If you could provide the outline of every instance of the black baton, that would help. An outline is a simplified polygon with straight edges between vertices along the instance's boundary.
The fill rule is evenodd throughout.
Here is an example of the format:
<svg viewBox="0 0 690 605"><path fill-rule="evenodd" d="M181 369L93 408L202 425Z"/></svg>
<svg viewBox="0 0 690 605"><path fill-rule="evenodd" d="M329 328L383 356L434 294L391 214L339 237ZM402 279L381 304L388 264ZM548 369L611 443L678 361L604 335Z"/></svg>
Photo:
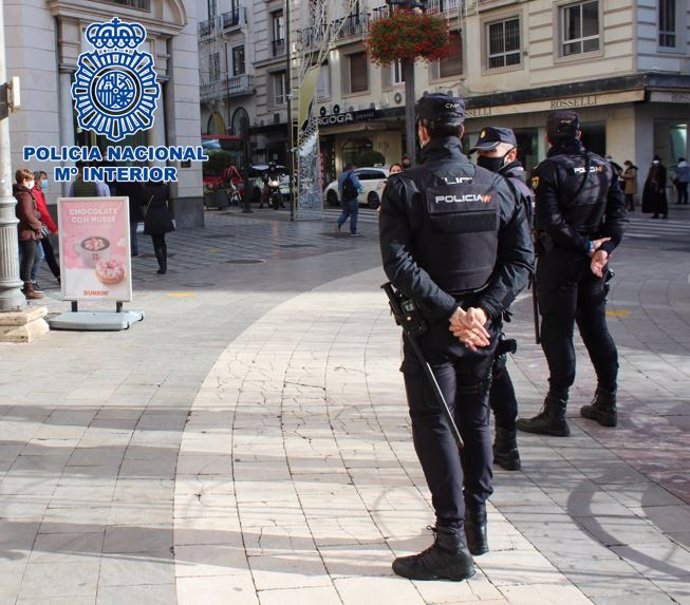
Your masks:
<svg viewBox="0 0 690 605"><path fill-rule="evenodd" d="M410 298L401 303L401 296L395 292L391 283L385 283L381 287L388 297L391 310L396 323L402 327L405 335L415 355L421 364L430 386L435 399L443 411L450 426L451 431L459 449L464 448L464 442L443 394L432 370L415 338L426 331L426 323L420 317ZM403 309L403 305L408 308Z"/></svg>

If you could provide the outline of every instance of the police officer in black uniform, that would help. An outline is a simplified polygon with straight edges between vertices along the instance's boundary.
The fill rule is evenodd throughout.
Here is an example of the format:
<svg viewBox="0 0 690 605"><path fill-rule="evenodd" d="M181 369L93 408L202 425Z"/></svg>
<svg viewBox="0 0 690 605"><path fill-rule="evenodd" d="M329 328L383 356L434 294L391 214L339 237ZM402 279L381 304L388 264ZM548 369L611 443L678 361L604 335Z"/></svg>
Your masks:
<svg viewBox="0 0 690 605"><path fill-rule="evenodd" d="M489 397L489 404L494 413L495 421L495 437L493 447L494 463L507 470L513 471L521 469L521 464L516 436L516 422L518 411L518 405L512 381L507 368L507 352L515 350L515 340L506 339L501 332L492 371L492 380ZM517 202L522 205L531 228L534 202L534 192L525 184L525 171L518 158L517 140L513 131L508 128L488 126L482 129L479 139L470 152L477 152L477 165L499 174L505 178ZM503 320L509 323L511 313L506 309Z"/></svg>
<svg viewBox="0 0 690 605"><path fill-rule="evenodd" d="M504 179L472 164L461 151L464 116L464 100L441 94L426 94L417 102L417 133L422 151L422 163L390 177L383 194L380 216L380 240L384 269L393 285L416 304L428 324L428 330L416 340L431 367L462 434L464 445L460 456L447 421L405 336L402 366L412 426L413 442L429 487L436 516L434 545L419 554L394 559L393 569L398 575L419 580L445 579L463 580L475 573L471 554L479 555L487 551L485 502L492 492L491 446L487 403L491 369L502 313L526 284L534 260L524 209L516 203Z"/></svg>
<svg viewBox="0 0 690 605"><path fill-rule="evenodd" d="M592 404L581 407L581 416L597 421L604 426L615 426L617 422L616 401L618 363L616 347L607 327L605 313L609 256L621 240L626 220L624 196L619 187L617 176L607 160L586 150L580 141L579 116L574 111L561 110L551 113L547 120L547 138L551 146L546 158L535 170L532 183L536 193L535 220L539 244L536 278L541 324L542 345L549 367L549 390L541 412L532 419L517 419L517 429L534 433L559 436L569 436L566 411L569 389L574 382L576 357L573 342L573 330L576 322L597 375L597 387Z"/></svg>

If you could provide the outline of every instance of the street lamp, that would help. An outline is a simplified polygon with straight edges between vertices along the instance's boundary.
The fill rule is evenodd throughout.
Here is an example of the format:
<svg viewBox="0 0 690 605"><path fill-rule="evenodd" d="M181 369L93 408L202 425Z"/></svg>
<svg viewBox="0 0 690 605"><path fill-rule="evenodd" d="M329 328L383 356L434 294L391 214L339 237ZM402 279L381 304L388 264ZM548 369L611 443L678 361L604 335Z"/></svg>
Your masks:
<svg viewBox="0 0 690 605"><path fill-rule="evenodd" d="M17 220L15 216L15 209L16 201L12 194L12 175L9 121L6 115L0 115L0 312L20 310L26 306L26 300L20 289L22 283L19 278L18 244L17 233ZM7 95L8 88L6 84L6 71L4 11L3 0L0 0L0 85L0 94Z"/></svg>

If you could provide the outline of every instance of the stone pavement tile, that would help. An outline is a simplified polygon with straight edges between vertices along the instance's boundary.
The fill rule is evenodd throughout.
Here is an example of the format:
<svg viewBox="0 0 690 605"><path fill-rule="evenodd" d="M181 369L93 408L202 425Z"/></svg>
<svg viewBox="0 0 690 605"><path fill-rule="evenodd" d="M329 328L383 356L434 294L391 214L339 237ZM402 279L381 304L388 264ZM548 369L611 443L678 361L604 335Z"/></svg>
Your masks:
<svg viewBox="0 0 690 605"><path fill-rule="evenodd" d="M344 511L336 513L329 517L309 518L308 522L312 537L317 546L321 549L325 547L341 545L371 543L381 540L382 536L381 532L370 515L367 511Z"/></svg>
<svg viewBox="0 0 690 605"><path fill-rule="evenodd" d="M672 581L680 585L684 584L687 592L685 596L690 596L690 551L672 542L654 544L636 543L611 547L611 550L620 556L644 576L657 585L661 580L667 582Z"/></svg>
<svg viewBox="0 0 690 605"><path fill-rule="evenodd" d="M93 559L94 555L99 557L102 551L104 532L61 533L39 533L36 537L29 560L29 564L79 564Z"/></svg>
<svg viewBox="0 0 690 605"><path fill-rule="evenodd" d="M672 494L666 489L652 482L645 481L639 484L632 484L624 486L613 486L610 490L604 486L607 492L622 504L630 509L638 515L642 516L639 511L648 508L658 508L663 511L666 507L678 506L682 509L686 509L686 505L678 498Z"/></svg>
<svg viewBox="0 0 690 605"><path fill-rule="evenodd" d="M226 541L218 544L207 544L176 546L175 551L175 572L177 577L193 577L226 576L232 574L244 574L249 575L249 570L246 553L242 543L241 536L238 532L232 540L226 535Z"/></svg>
<svg viewBox="0 0 690 605"><path fill-rule="evenodd" d="M248 557L249 563L256 587L258 591L270 589L298 587L330 586L331 582L320 556L313 550L298 550L294 551L278 552L273 554Z"/></svg>
<svg viewBox="0 0 690 605"><path fill-rule="evenodd" d="M111 512L111 502L105 502L99 505L91 503L81 503L73 501L66 502L54 501L52 505L46 509L42 519L41 531L45 533L51 533L52 528L60 527L65 528L63 533L85 532L87 528L103 527L103 531L110 518Z"/></svg>
<svg viewBox="0 0 690 605"><path fill-rule="evenodd" d="M452 582L448 581L434 582L413 582L414 585L426 604L469 604L482 603L507 603L500 591L483 572L480 559L475 559L477 573L465 582Z"/></svg>
<svg viewBox="0 0 690 605"><path fill-rule="evenodd" d="M507 586L502 586L500 589L508 602L512 605L588 605L592 603L577 587L569 585L561 586L555 586L551 584L546 584L534 583L530 581L529 585Z"/></svg>
<svg viewBox="0 0 690 605"><path fill-rule="evenodd" d="M115 501L123 501L128 502L132 501L145 502L172 501L174 490L174 478L160 478L147 481L143 481L137 478L119 478L114 489L112 499Z"/></svg>
<svg viewBox="0 0 690 605"><path fill-rule="evenodd" d="M28 557L29 549L24 552L8 552L0 546L0 603L15 603Z"/></svg>
<svg viewBox="0 0 690 605"><path fill-rule="evenodd" d="M577 522L583 527L599 542L607 546L616 546L630 544L666 544L670 541L653 525L647 521L628 514L619 515L615 513L600 516L578 517Z"/></svg>
<svg viewBox="0 0 690 605"><path fill-rule="evenodd" d="M93 597L73 597L44 598L40 600L41 605L93 605L95 601ZM33 597L26 599L21 598L16 601L15 605L36 605L36 601Z"/></svg>
<svg viewBox="0 0 690 605"><path fill-rule="evenodd" d="M166 524L148 526L108 526L106 529L103 552L112 554L139 553L146 555L152 553L162 553L162 557L169 552L173 544L172 533L172 528Z"/></svg>
<svg viewBox="0 0 690 605"><path fill-rule="evenodd" d="M331 578L345 577L349 576L361 578L370 577L383 577L392 575L391 564L393 556L386 543L381 538L379 541L368 544L351 542L334 546L320 547L319 552Z"/></svg>
<svg viewBox="0 0 690 605"><path fill-rule="evenodd" d="M261 605L250 574L238 574L236 575L221 575L210 577L179 577L176 582L177 594L177 605L183 605L229 604L236 605ZM170 601L164 605L169 605L175 601Z"/></svg>
<svg viewBox="0 0 690 605"><path fill-rule="evenodd" d="M334 584L342 600L343 605L379 605L393 602L397 605L422 605L426 603L412 582L393 575L390 570L390 577L378 578L355 578L351 577L335 579ZM449 583L455 588L462 588L462 583Z"/></svg>
<svg viewBox="0 0 690 605"><path fill-rule="evenodd" d="M7 495L20 495L24 496L28 495L37 496L51 496L56 492L59 476L34 477L26 476L20 471L16 473L9 471L5 476L0 484L0 496Z"/></svg>
<svg viewBox="0 0 690 605"><path fill-rule="evenodd" d="M612 595L602 595L590 596L593 604L600 605L687 605L690 601L689 599L685 604L682 600L676 600L665 594L658 591L635 594L631 594L623 590L622 594Z"/></svg>
<svg viewBox="0 0 690 605"><path fill-rule="evenodd" d="M23 575L17 598L32 599L39 603L43 598L63 597L88 597L95 598L97 590L98 574L100 563L99 559L93 559L76 564L28 564Z"/></svg>
<svg viewBox="0 0 690 605"><path fill-rule="evenodd" d="M342 601L334 586L325 586L323 587L317 587L265 590L258 593L261 605L342 605Z"/></svg>
<svg viewBox="0 0 690 605"><path fill-rule="evenodd" d="M102 558L99 577L99 591L105 586L142 586L163 584L169 585L174 583L175 570L171 554L170 559L150 559L137 555L136 557L128 556L109 556Z"/></svg>
<svg viewBox="0 0 690 605"><path fill-rule="evenodd" d="M518 585L527 583L540 585L544 584L561 586L569 584L568 580L541 554L532 548L528 548L524 550L502 551L492 551L482 556L480 561L482 570L489 578L493 585L500 587L507 585Z"/></svg>
<svg viewBox="0 0 690 605"><path fill-rule="evenodd" d="M176 593L176 585L172 583L167 585L148 585L125 586L107 586L99 587L98 595L95 601L95 605L121 605L125 603L128 605L168 605L175 603Z"/></svg>
<svg viewBox="0 0 690 605"><path fill-rule="evenodd" d="M122 526L131 525L148 526L167 523L172 519L173 507L172 501L158 501L151 503L133 502L131 505L123 502L114 502L108 521L108 525Z"/></svg>

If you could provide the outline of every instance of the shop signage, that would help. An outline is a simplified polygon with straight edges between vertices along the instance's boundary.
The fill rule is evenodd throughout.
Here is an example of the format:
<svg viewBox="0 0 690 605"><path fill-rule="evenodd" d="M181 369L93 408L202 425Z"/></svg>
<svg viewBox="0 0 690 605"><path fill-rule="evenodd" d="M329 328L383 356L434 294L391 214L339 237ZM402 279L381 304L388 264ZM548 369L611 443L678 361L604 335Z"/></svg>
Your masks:
<svg viewBox="0 0 690 605"><path fill-rule="evenodd" d="M574 109L576 108L593 106L597 105L597 95L586 95L588 96L568 97L551 100L551 110L568 109Z"/></svg>
<svg viewBox="0 0 690 605"><path fill-rule="evenodd" d="M129 230L129 206L127 197L58 198L59 241L62 295L63 299L76 301L93 300L108 300L123 302L132 301L132 291Z"/></svg>
<svg viewBox="0 0 690 605"><path fill-rule="evenodd" d="M319 116L319 126L324 127L340 125L351 124L356 122L367 121L380 117L379 112L374 109L366 109L368 110L354 111L341 113L325 114Z"/></svg>
<svg viewBox="0 0 690 605"><path fill-rule="evenodd" d="M682 92L660 91L653 91L650 96L650 101L654 102L675 103L690 103L690 92Z"/></svg>

